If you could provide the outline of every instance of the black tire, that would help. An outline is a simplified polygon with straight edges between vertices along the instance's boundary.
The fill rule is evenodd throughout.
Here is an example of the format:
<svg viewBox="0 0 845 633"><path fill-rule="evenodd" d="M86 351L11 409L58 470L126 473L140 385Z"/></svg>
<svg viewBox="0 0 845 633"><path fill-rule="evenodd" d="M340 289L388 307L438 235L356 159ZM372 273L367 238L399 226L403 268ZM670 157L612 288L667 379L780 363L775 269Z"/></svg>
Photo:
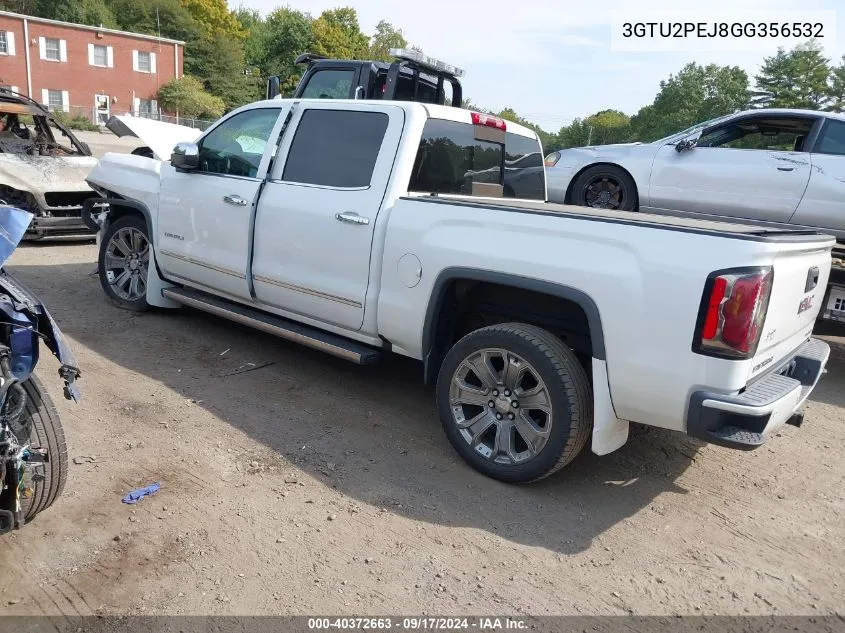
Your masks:
<svg viewBox="0 0 845 633"><path fill-rule="evenodd" d="M592 391L587 374L572 351L557 337L542 328L520 323L504 323L478 329L460 339L449 351L440 369L436 387L438 411L447 437L454 448L473 468L490 477L508 483L529 483L547 477L571 462L587 444L592 428L593 410ZM503 349L524 359L545 383L552 409L552 425L545 444L532 458L520 463L503 464L495 462L476 451L461 434L450 403L450 390L456 373L465 360L481 350L490 348Z"/></svg>
<svg viewBox="0 0 845 633"><path fill-rule="evenodd" d="M49 508L62 493L68 475L68 460L66 440L58 412L52 400L37 377L33 376L21 384L27 395L26 414L28 418L29 438L17 437L20 442L27 441L32 447L48 448L49 461L36 469L36 473L45 475L43 479L37 477L32 480L30 469L24 477L24 484L33 490L32 497L21 499L25 522L29 522L38 514Z"/></svg>
<svg viewBox="0 0 845 633"><path fill-rule="evenodd" d="M118 295L113 288L109 280L109 272L106 267L105 261L110 242L116 233L124 229L132 229L140 231L149 243L149 239L146 221L138 214L130 213L120 217L109 225L101 240L98 261L98 274L102 288L112 303L123 309L136 312L144 312L150 308L144 295L135 300L129 300Z"/></svg>
<svg viewBox="0 0 845 633"><path fill-rule="evenodd" d="M597 165L587 169L577 177L573 184L571 194L571 203L578 206L611 209L621 211L635 211L638 206L638 197L636 184L630 175L622 168L612 165ZM604 188L611 190L615 187L619 188L618 195L608 194L604 203L600 193L597 197L595 191ZM595 187L591 192L590 187Z"/></svg>

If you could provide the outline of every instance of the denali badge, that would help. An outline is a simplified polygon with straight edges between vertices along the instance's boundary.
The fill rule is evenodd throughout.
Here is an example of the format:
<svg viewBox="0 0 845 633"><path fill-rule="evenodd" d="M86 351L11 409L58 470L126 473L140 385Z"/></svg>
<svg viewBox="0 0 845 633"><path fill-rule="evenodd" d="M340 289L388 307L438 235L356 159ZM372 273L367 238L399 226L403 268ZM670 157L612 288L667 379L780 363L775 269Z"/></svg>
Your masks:
<svg viewBox="0 0 845 633"><path fill-rule="evenodd" d="M812 307L812 303L814 295L809 295L802 300L799 305L798 310L799 315L804 312L808 310Z"/></svg>

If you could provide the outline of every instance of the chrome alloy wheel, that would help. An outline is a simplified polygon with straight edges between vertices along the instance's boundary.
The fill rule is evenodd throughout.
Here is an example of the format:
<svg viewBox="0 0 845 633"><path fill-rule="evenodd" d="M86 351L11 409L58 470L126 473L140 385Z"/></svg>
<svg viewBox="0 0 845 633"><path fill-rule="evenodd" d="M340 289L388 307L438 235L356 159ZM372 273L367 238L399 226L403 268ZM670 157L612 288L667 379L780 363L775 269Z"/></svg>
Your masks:
<svg viewBox="0 0 845 633"><path fill-rule="evenodd" d="M128 301L135 301L145 296L147 275L149 260L149 243L142 231L133 227L124 227L114 233L108 243L105 255L104 264L107 280L113 291L119 298Z"/></svg>
<svg viewBox="0 0 845 633"><path fill-rule="evenodd" d="M553 414L550 394L538 371L526 360L507 350L487 348L478 351L462 360L452 377L449 396L453 420L466 443L480 455L496 463L509 465L525 463L538 455L547 443L553 422Z"/></svg>

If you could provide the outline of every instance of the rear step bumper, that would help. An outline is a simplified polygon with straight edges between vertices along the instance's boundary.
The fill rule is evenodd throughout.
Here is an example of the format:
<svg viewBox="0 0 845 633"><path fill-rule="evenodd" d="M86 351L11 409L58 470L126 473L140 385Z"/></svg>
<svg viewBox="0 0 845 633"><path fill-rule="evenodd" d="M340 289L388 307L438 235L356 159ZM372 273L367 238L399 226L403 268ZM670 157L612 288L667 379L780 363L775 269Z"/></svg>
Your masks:
<svg viewBox="0 0 845 633"><path fill-rule="evenodd" d="M687 434L713 444L743 450L752 450L762 445L773 431L787 423L800 426L803 421L803 414L798 411L814 388L823 372L829 356L830 349L828 344L820 339L810 338L777 371L754 383L741 393L729 395L698 391L691 396L687 421Z"/></svg>

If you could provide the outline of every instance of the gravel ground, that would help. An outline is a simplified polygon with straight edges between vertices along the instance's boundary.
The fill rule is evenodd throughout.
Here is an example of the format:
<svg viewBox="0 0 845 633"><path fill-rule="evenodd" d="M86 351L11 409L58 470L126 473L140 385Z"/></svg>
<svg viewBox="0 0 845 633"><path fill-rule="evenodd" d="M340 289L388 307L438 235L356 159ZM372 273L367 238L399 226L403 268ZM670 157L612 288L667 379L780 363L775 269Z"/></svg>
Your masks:
<svg viewBox="0 0 845 633"><path fill-rule="evenodd" d="M374 367L359 367L194 311L133 315L110 306L94 276L96 248L90 244L45 244L19 248L8 268L42 297L70 339L83 369L81 404L61 399L55 359L44 353L38 369L62 412L72 463L65 495L24 530L5 536L0 554L0 614L459 614L842 614L845 598L845 530L843 519L845 339L832 332L833 360L809 404L804 428L786 427L766 446L749 454L716 448L667 431L636 427L627 446L604 458L586 453L553 478L527 487L506 486L475 473L456 456L440 430L431 391L421 385L421 366L398 356ZM161 481L161 492L132 506L120 503L128 489Z"/></svg>

